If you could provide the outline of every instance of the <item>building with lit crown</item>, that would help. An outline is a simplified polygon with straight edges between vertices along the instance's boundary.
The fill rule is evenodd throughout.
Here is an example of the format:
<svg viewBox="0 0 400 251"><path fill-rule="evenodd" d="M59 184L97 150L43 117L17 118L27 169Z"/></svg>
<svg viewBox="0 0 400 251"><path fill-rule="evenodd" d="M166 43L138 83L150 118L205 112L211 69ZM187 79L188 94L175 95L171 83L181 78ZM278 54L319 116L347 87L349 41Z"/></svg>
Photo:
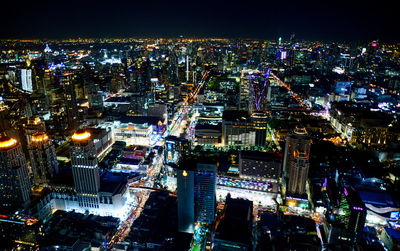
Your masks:
<svg viewBox="0 0 400 251"><path fill-rule="evenodd" d="M100 187L100 178L96 151L93 140L90 133L85 130L77 130L72 137L71 146L71 153L70 151L73 177L76 192L79 197L79 206L85 208L98 208L99 201L98 194Z"/></svg>
<svg viewBox="0 0 400 251"><path fill-rule="evenodd" d="M29 143L28 148L31 162L31 166L34 177L35 184L48 184L51 180L58 172L58 164L56 155L55 148L51 140L45 132L38 132L33 134Z"/></svg>
<svg viewBox="0 0 400 251"><path fill-rule="evenodd" d="M309 157L311 145L311 140L308 136L304 128L296 128L293 134L287 136L285 149L284 156L283 167L285 174L285 178L287 183L286 190L286 194L295 195L302 195L306 194L306 182L308 177L309 165Z"/></svg>
<svg viewBox="0 0 400 251"><path fill-rule="evenodd" d="M29 204L31 192L30 180L26 160L21 147L17 140L9 137L0 136L0 192L1 204L7 206L25 206Z"/></svg>
<svg viewBox="0 0 400 251"><path fill-rule="evenodd" d="M53 211L58 209L68 211L73 211L84 213L89 213L102 216L111 216L121 218L126 216L129 209L129 202L130 197L127 188L127 179L125 176L117 175L107 172L100 172L98 166L98 161L97 156L99 149L95 145L96 135L92 134L97 132L89 128L78 130L73 134L71 144L71 165L75 190L76 194L53 192L43 199L37 206L40 217L45 217L51 214ZM102 138L106 139L107 134Z"/></svg>
<svg viewBox="0 0 400 251"><path fill-rule="evenodd" d="M190 157L185 159L176 167L177 177L178 210L178 231L181 232L193 233L194 229L194 223L199 222L209 224L213 222L215 217L216 197L216 176L217 164L211 160L195 159Z"/></svg>

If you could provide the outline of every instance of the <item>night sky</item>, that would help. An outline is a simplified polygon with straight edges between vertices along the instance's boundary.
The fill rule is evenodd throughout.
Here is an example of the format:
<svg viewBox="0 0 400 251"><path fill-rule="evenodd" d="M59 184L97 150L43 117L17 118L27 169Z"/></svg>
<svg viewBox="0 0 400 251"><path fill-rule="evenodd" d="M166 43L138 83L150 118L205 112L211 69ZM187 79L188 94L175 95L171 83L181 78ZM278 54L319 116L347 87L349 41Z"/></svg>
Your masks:
<svg viewBox="0 0 400 251"><path fill-rule="evenodd" d="M11 1L1 2L0 27L0 38L45 38L52 39L56 38L85 37L175 37L181 35L188 37L214 37L275 39L281 35L284 39L289 39L290 33L295 32L298 39L315 40L366 40L379 39L383 41L399 41L400 35L397 14L398 9L389 1L383 0L373 2L344 0L332 1L327 0L311 1L303 0L259 1L245 0L240 2L232 1L167 1L101 0L96 1L74 0L68 1L55 0L49 1L19 0Z"/></svg>

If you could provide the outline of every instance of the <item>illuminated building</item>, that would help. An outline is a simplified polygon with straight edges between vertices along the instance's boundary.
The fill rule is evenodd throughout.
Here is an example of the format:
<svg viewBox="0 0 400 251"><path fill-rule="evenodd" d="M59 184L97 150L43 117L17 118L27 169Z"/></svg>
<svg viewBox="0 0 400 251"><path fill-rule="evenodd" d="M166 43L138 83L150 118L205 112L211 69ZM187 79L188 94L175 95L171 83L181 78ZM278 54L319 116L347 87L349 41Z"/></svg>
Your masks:
<svg viewBox="0 0 400 251"><path fill-rule="evenodd" d="M367 212L365 205L359 196L357 191L350 187L343 187L340 197L339 208L337 214L333 214L333 219L329 217L327 219L327 227L328 231L327 238L329 244L349 243L349 246L360 242L363 234L364 225L366 220Z"/></svg>
<svg viewBox="0 0 400 251"><path fill-rule="evenodd" d="M336 94L341 95L346 95L350 94L352 85L353 85L353 82L349 81L337 81L335 90Z"/></svg>
<svg viewBox="0 0 400 251"><path fill-rule="evenodd" d="M397 128L394 126L393 117L383 112L373 110L356 103L348 102L334 102L329 111L329 118L333 127L342 137L347 139L348 142L354 145L383 146L388 145L393 142L396 142L400 134Z"/></svg>
<svg viewBox="0 0 400 251"><path fill-rule="evenodd" d="M60 78L61 85L63 86L64 90L64 97L66 108L66 113L67 119L68 129L73 129L76 127L78 118L78 110L77 103L76 94L74 86L73 79L74 76L72 72L65 72Z"/></svg>
<svg viewBox="0 0 400 251"><path fill-rule="evenodd" d="M164 152L165 154L165 163L176 163L184 157L190 153L190 143L187 139L181 138L174 136L169 136L165 138L165 146L166 148Z"/></svg>
<svg viewBox="0 0 400 251"><path fill-rule="evenodd" d="M93 135L90 131L94 129L82 129L78 130L73 134L71 144L71 159L72 171L76 194L54 192L50 194L39 203L37 207L40 217L45 217L51 214L54 210L58 209L68 211L74 210L78 212L86 213L90 213L103 216L112 216L121 218L127 213L129 201L129 195L127 188L127 178L123 176L115 175L108 172L99 172L97 156L97 152L95 144L96 135Z"/></svg>
<svg viewBox="0 0 400 251"><path fill-rule="evenodd" d="M214 221L215 216L216 173L217 165L211 161L208 164L207 161L189 158L184 160L176 169L177 175L178 209L178 230L181 232L193 233L194 227L194 222L200 222L210 224Z"/></svg>
<svg viewBox="0 0 400 251"><path fill-rule="evenodd" d="M263 72L257 73L259 72L250 74L249 85L250 85L249 90L250 88L249 95L250 103L249 105L250 111L264 111L266 108L266 104L268 91L268 87L270 86L268 78L269 78L270 70L269 68L266 73L261 73Z"/></svg>
<svg viewBox="0 0 400 251"><path fill-rule="evenodd" d="M30 69L21 69L21 77L22 89L29 92L32 92L32 70Z"/></svg>
<svg viewBox="0 0 400 251"><path fill-rule="evenodd" d="M32 134L39 132L43 132L46 131L44 121L42 120L38 117L31 117L33 118L29 118L26 126L24 127L27 140L27 143L31 142L32 138Z"/></svg>
<svg viewBox="0 0 400 251"><path fill-rule="evenodd" d="M296 128L293 134L287 136L285 149L284 156L284 160L283 167L287 181L286 194L295 195L304 195L306 192L306 182L308 177L309 163L309 157L311 145L311 140L308 136L304 128Z"/></svg>
<svg viewBox="0 0 400 251"><path fill-rule="evenodd" d="M248 111L250 103L249 99L250 91L249 87L250 77L250 72L251 74L252 70L242 70L241 73L240 83L239 92L239 97L238 108L239 110Z"/></svg>
<svg viewBox="0 0 400 251"><path fill-rule="evenodd" d="M56 156L55 148L51 140L45 132L37 132L32 135L32 138L28 146L29 153L30 157L32 170L34 175L34 180L36 184L49 184L50 180L58 173L58 164Z"/></svg>
<svg viewBox="0 0 400 251"><path fill-rule="evenodd" d="M143 116L124 116L119 119L112 122L106 122L100 125L100 127L105 128L111 128L112 133L115 141L123 141L127 143L127 145L145 145L147 146L152 144L156 138L162 134L166 128L166 121L163 117Z"/></svg>
<svg viewBox="0 0 400 251"><path fill-rule="evenodd" d="M286 60L287 56L287 51L281 51L277 54L279 54L279 58L282 60Z"/></svg>
<svg viewBox="0 0 400 251"><path fill-rule="evenodd" d="M194 233L194 221L195 217L194 216L194 170L177 169L177 184L178 206L178 231L181 232Z"/></svg>
<svg viewBox="0 0 400 251"><path fill-rule="evenodd" d="M221 123L215 123L205 120L198 120L198 121L195 127L195 142L200 145L217 145L221 143L222 131Z"/></svg>
<svg viewBox="0 0 400 251"><path fill-rule="evenodd" d="M247 112L243 111L238 112L236 111L224 111L223 115L222 132L222 144L226 146L230 145L241 146L265 146L266 138L266 129L267 125L266 121L260 120L255 120L250 117Z"/></svg>
<svg viewBox="0 0 400 251"><path fill-rule="evenodd" d="M195 220L199 222L210 224L214 221L215 215L216 200L215 196L216 192L216 177L217 165L214 163L209 163L207 164L199 162L197 163L194 175L194 186L195 208Z"/></svg>
<svg viewBox="0 0 400 251"><path fill-rule="evenodd" d="M295 48L292 48L291 50L290 48L289 55L288 65L292 67L295 66L296 60L295 61L296 56L296 52Z"/></svg>
<svg viewBox="0 0 400 251"><path fill-rule="evenodd" d="M240 177L253 179L267 181L271 181L278 182L281 174L282 155L280 156L274 153L258 152L244 151L240 151L239 158L239 169Z"/></svg>
<svg viewBox="0 0 400 251"><path fill-rule="evenodd" d="M40 222L37 218L19 213L17 214L12 214L8 215L0 214L0 239L2 248L6 250L11 250L13 246L19 245L26 248L23 249L31 249L38 246L38 238L41 226Z"/></svg>
<svg viewBox="0 0 400 251"><path fill-rule="evenodd" d="M76 192L79 197L79 206L85 208L98 208L99 201L98 194L100 187L100 178L96 150L90 133L86 130L81 129L76 131L72 137L71 148L71 161L74 183Z"/></svg>
<svg viewBox="0 0 400 251"><path fill-rule="evenodd" d="M21 145L15 139L8 137L0 136L0 196L2 205L26 206L30 200L31 191L30 180L25 157L22 151Z"/></svg>

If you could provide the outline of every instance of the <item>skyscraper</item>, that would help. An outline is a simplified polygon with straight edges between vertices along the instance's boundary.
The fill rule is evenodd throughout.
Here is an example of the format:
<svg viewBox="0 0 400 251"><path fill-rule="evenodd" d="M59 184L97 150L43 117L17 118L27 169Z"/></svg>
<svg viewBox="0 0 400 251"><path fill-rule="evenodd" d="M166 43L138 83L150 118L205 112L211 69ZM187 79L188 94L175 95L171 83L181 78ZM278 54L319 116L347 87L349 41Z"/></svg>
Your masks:
<svg viewBox="0 0 400 251"><path fill-rule="evenodd" d="M194 170L177 169L177 184L178 206L178 231L181 232L193 233L194 229L194 186Z"/></svg>
<svg viewBox="0 0 400 251"><path fill-rule="evenodd" d="M180 160L185 156L189 154L190 148L190 143L187 139L181 138L174 136L169 136L165 138L166 145L165 156L165 163L176 163Z"/></svg>
<svg viewBox="0 0 400 251"><path fill-rule="evenodd" d="M43 120L42 120L38 117L32 117L28 119L27 124L24 128L27 142L27 144L32 141L32 135L35 133L40 132L44 132L45 130L45 125Z"/></svg>
<svg viewBox="0 0 400 251"><path fill-rule="evenodd" d="M29 202L31 193L30 180L25 157L22 151L21 145L15 139L8 137L0 136L0 192L1 204L3 205L26 206Z"/></svg>
<svg viewBox="0 0 400 251"><path fill-rule="evenodd" d="M194 181L195 213L195 220L199 222L211 224L214 220L215 214L215 208L216 179L217 165L214 163L197 163L194 177Z"/></svg>
<svg viewBox="0 0 400 251"><path fill-rule="evenodd" d="M87 130L79 129L74 134L72 137L71 152L71 160L74 184L76 192L79 198L79 206L83 208L99 208L99 200L98 195L100 187L100 179L96 149L91 134Z"/></svg>
<svg viewBox="0 0 400 251"><path fill-rule="evenodd" d="M216 176L217 164L212 161L207 161L191 158L187 158L177 167L178 213L178 230L181 232L193 233L194 227L194 222L200 222L209 224L213 222L215 215L215 203L216 181Z"/></svg>
<svg viewBox="0 0 400 251"><path fill-rule="evenodd" d="M306 192L306 183L308 175L309 165L309 157L311 145L311 140L308 136L306 130L303 128L296 128L293 134L287 136L285 151L284 156L284 163L283 167L285 172L285 176L287 184L286 189L286 194L299 195L304 195Z"/></svg>
<svg viewBox="0 0 400 251"><path fill-rule="evenodd" d="M32 135L32 139L28 146L31 163L32 170L34 175L34 180L36 184L48 184L50 181L58 171L58 161L57 163L55 148L51 140L45 132L38 132L33 134Z"/></svg>
<svg viewBox="0 0 400 251"><path fill-rule="evenodd" d="M78 112L77 105L76 94L73 81L73 76L74 76L72 72L65 72L61 77L61 84L63 85L64 91L64 96L66 107L66 113L68 125L68 129L73 129L77 126Z"/></svg>
<svg viewBox="0 0 400 251"><path fill-rule="evenodd" d="M22 89L26 91L32 92L32 70L30 69L21 69L21 79Z"/></svg>

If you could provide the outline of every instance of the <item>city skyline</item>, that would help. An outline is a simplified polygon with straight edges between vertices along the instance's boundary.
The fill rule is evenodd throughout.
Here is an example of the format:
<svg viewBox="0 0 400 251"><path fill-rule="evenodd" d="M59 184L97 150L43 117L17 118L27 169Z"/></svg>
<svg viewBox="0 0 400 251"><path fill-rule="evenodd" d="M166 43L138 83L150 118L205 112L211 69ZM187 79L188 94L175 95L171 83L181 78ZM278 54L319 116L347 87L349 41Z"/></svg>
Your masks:
<svg viewBox="0 0 400 251"><path fill-rule="evenodd" d="M283 34L269 39L190 38L184 36L144 38L130 38L0 39L0 250L161 250L170 251L343 250L400 250L400 44L371 39L358 42L304 40L304 33L281 28L297 16L326 8L312 6L313 2L297 3L289 7L290 1L283 4L259 3L256 10L236 5L204 2L182 6L153 2L154 14L164 13L152 21L171 36L177 31L166 18L174 14L178 24L196 29L192 24L199 17L181 11L191 6L197 11L211 11L204 14L207 36L214 35L207 27L212 21L214 29L223 29L225 24L238 34L246 28L263 36L260 27L268 21L262 7L282 7L276 28ZM37 35L56 33L69 36L63 21L74 20L74 30L87 34L92 25L104 28L100 36L107 36L107 28L118 26L126 33L128 24L140 25L152 15L141 11L150 9L149 4L138 3L134 6L141 14L121 25L120 20L133 4L126 3L123 13L119 1L107 5L71 2L67 4L51 3L40 6L31 2L19 14L27 12L38 17L27 26L43 28L43 34L34 29L25 30ZM39 14L55 10L61 19L45 27L34 23L44 18ZM113 23L108 16L91 24L83 25L100 8L119 17ZM226 24L211 18L221 6L231 11L229 18L225 12L219 14ZM339 2L326 13L327 19L344 6ZM337 40L342 37L325 27ZM142 29L154 32L144 24ZM249 20L237 23L246 16ZM166 17L165 24L158 20ZM318 36L325 35L312 30Z"/></svg>
<svg viewBox="0 0 400 251"><path fill-rule="evenodd" d="M109 3L105 1L72 1L68 3L43 1L35 2L23 0L18 3L25 8L19 8L17 13L10 11L5 11L2 17L4 25L0 35L1 39L18 38L63 39L73 37L96 37L177 37L181 35L185 37L211 37L273 39L280 37L288 39L292 32L301 40L352 41L367 40L398 41L400 36L396 29L397 22L395 12L388 1L376 3L361 1L339 1L324 3L315 0L303 2L291 0L280 3L276 1L252 1L240 4L219 1L193 2L175 1L169 2L157 1L149 3L143 2L126 2L119 0ZM4 9L12 9L15 2L6 1Z"/></svg>

